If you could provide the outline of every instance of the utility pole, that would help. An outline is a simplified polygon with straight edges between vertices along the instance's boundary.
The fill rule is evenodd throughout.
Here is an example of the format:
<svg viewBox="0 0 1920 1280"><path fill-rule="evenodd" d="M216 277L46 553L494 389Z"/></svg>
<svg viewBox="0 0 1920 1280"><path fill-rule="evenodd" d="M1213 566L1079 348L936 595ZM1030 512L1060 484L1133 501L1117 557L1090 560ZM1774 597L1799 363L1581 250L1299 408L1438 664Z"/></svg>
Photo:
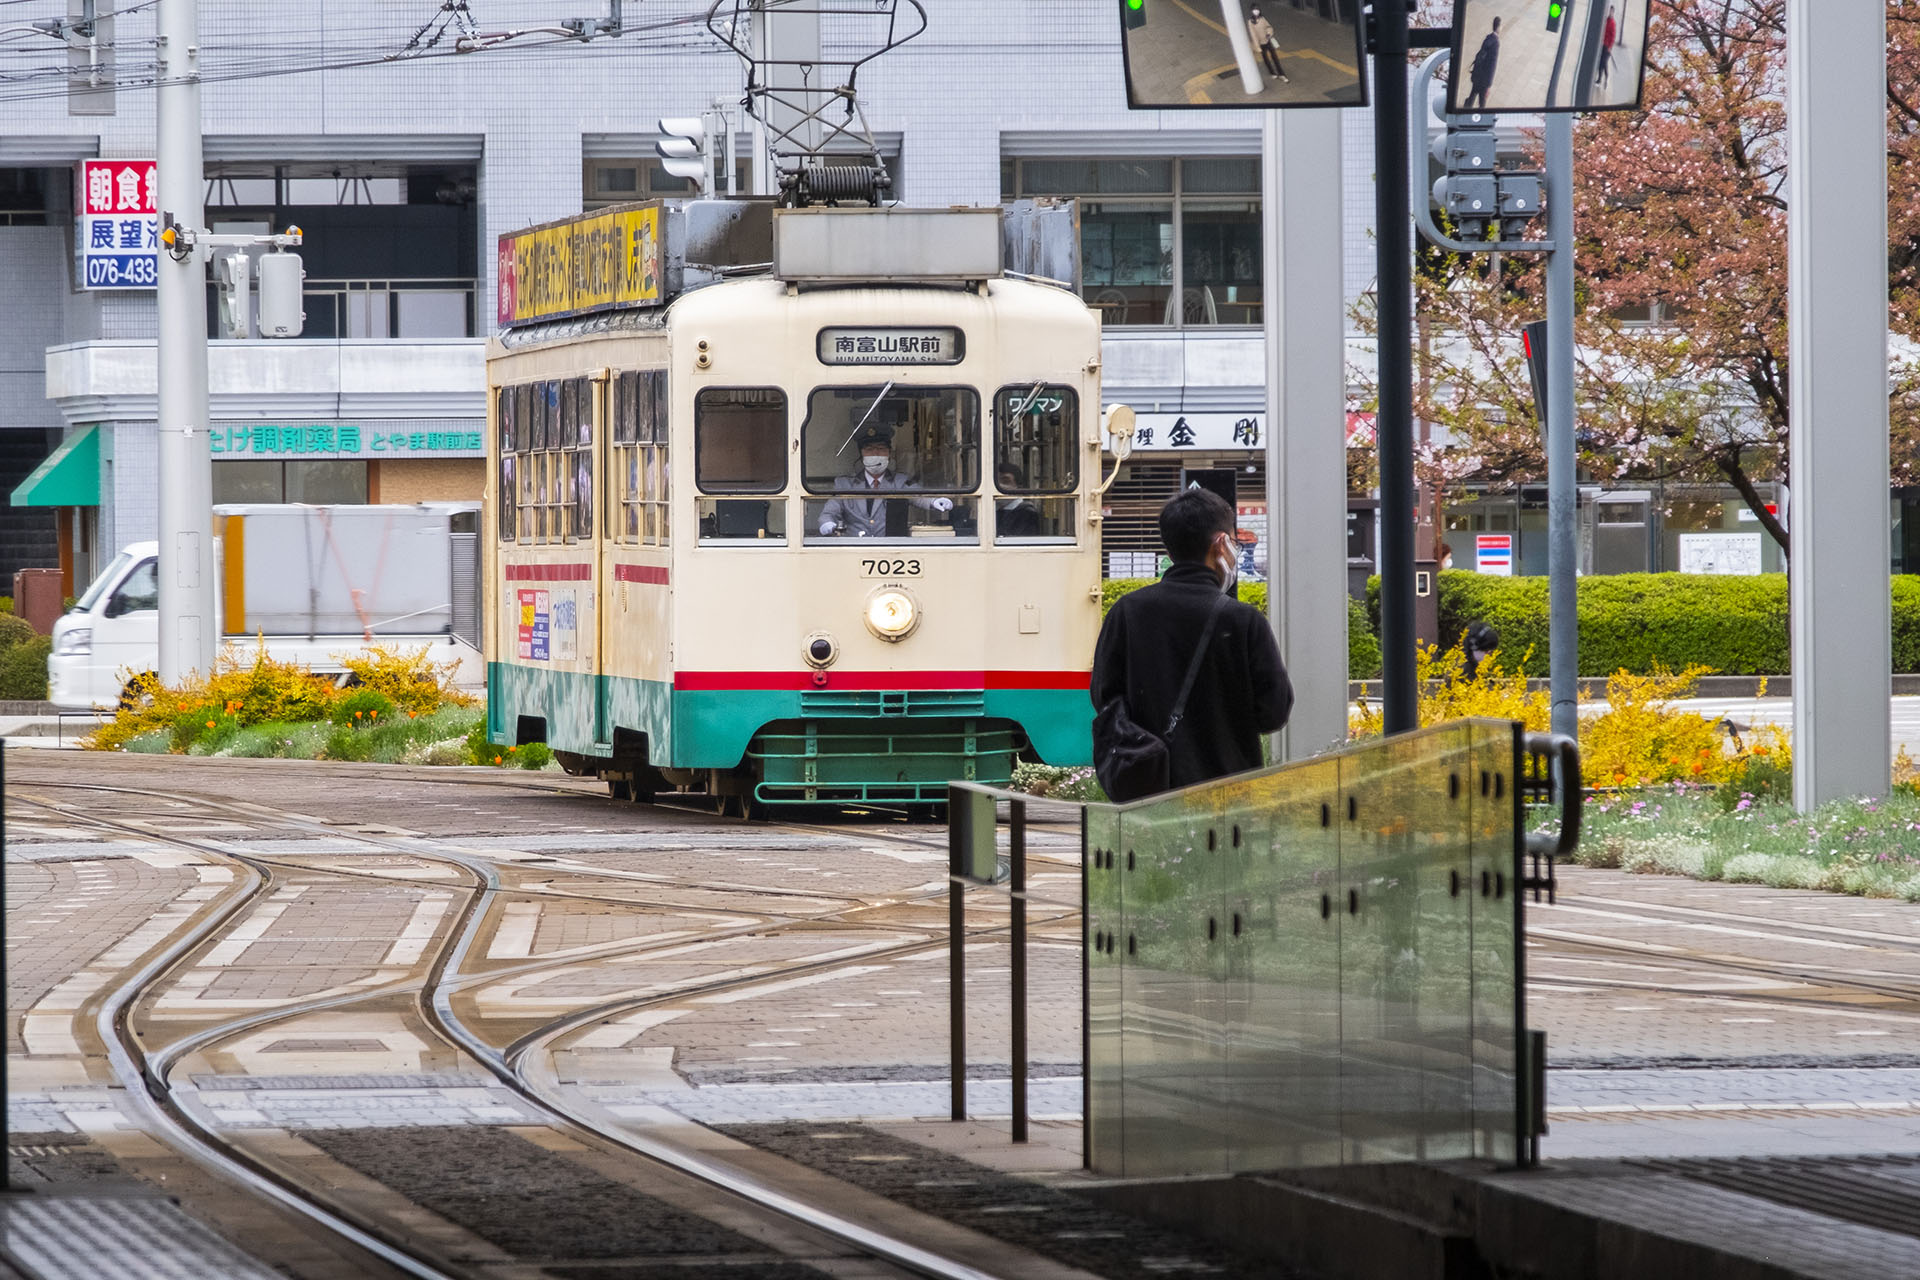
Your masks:
<svg viewBox="0 0 1920 1280"><path fill-rule="evenodd" d="M160 253L157 286L158 414L159 678L170 686L193 672L211 672L215 655L216 620L213 613L214 565L211 526L211 455L208 431L207 314L205 267L198 251ZM162 226L201 227L205 217L197 0L157 0L158 78L156 91L158 204Z"/></svg>
<svg viewBox="0 0 1920 1280"><path fill-rule="evenodd" d="M1574 363L1574 316L1575 306L1572 117L1566 113L1548 114L1546 126L1547 238L1555 247L1547 256L1547 404L1539 406L1545 413L1548 481L1549 619L1549 676L1552 732L1570 737L1578 737L1577 499Z"/></svg>
<svg viewBox="0 0 1920 1280"><path fill-rule="evenodd" d="M1789 575L1795 741L1793 801L1803 811L1840 797L1885 795L1890 784L1891 621L1888 578L1889 508L1888 316L1885 5L1787 0L1787 60L1790 391L1792 507Z"/></svg>
<svg viewBox="0 0 1920 1280"><path fill-rule="evenodd" d="M1381 500L1380 516L1381 632L1384 730L1390 735L1418 728L1414 607L1414 500L1411 397L1412 296L1411 233L1408 184L1398 179L1408 162L1408 20L1405 6L1396 1L1373 5L1376 36L1374 50L1378 376L1377 442Z"/></svg>

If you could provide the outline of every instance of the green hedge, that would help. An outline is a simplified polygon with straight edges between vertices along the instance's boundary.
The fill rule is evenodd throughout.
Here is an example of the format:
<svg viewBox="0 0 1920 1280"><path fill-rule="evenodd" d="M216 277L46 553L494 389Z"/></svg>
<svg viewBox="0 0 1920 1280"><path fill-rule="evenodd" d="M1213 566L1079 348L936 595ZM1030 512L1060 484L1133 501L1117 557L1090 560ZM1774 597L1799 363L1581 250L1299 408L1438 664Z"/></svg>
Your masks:
<svg viewBox="0 0 1920 1280"><path fill-rule="evenodd" d="M1577 584L1581 675L1604 676L1621 669L1644 674L1657 662L1673 670L1697 663L1727 674L1783 674L1791 669L1786 575L1732 576L1671 574L1631 574L1584 577ZM1544 675L1549 662L1548 585L1544 577L1503 578L1451 570L1439 576L1439 618L1442 641L1453 645L1471 621L1485 620L1500 633L1502 657L1515 664L1530 646L1533 652L1526 665L1530 674ZM1893 671L1920 672L1920 576L1902 575L1891 579ZM1378 625L1378 577L1368 583L1370 614Z"/></svg>
<svg viewBox="0 0 1920 1280"><path fill-rule="evenodd" d="M1365 608L1360 602L1348 597L1349 672L1352 679L1370 679L1379 677L1381 665L1380 648ZM1109 579L1102 583L1102 617L1121 596L1148 584L1152 580L1134 579ZM1263 582L1241 582L1238 588L1238 599L1265 613L1267 606L1267 584Z"/></svg>

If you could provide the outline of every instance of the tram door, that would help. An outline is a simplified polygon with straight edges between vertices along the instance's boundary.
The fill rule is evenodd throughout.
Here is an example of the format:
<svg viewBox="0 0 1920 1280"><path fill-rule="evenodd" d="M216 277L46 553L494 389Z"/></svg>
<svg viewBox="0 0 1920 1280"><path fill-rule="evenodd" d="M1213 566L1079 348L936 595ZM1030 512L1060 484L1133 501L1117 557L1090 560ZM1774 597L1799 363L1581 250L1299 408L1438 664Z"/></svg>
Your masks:
<svg viewBox="0 0 1920 1280"><path fill-rule="evenodd" d="M611 727L609 718L608 631L611 611L605 588L605 548L613 542L618 508L613 486L611 441L613 434L612 396L616 385L610 369L597 370L592 379L593 435L589 453L594 499L586 505L594 517L591 592L593 607L592 659L593 741L597 744L611 744Z"/></svg>

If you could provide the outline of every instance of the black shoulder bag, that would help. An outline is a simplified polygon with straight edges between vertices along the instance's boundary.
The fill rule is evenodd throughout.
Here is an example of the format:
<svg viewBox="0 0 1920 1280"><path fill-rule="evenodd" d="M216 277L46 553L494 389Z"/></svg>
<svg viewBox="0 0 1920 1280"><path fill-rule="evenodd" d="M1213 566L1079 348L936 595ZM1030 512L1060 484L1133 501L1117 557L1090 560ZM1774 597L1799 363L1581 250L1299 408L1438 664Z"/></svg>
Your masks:
<svg viewBox="0 0 1920 1280"><path fill-rule="evenodd" d="M1111 802L1124 803L1166 791L1170 786L1170 755L1168 742L1180 723L1218 617L1228 598L1223 594L1216 598L1203 626L1200 641L1187 670L1164 732L1158 736L1139 725L1132 717L1124 695L1115 698L1101 709L1094 720L1093 737L1096 777Z"/></svg>

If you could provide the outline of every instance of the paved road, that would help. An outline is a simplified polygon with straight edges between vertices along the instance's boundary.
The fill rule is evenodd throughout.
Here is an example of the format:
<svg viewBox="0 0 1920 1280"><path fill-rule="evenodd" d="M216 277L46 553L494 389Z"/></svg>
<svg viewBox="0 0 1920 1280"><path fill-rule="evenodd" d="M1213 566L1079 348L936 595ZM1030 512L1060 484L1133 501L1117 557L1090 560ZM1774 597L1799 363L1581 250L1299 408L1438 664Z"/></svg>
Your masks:
<svg viewBox="0 0 1920 1280"><path fill-rule="evenodd" d="M875 819L741 825L696 812L618 804L587 783L546 774L96 755L81 776L69 755L18 753L8 777L9 1098L15 1135L31 1134L38 1175L57 1181L89 1167L173 1189L181 1179L100 1057L99 1002L142 955L239 889L224 851L267 860L275 875L242 924L188 959L133 1012L149 1046L184 1045L174 1083L206 1124L317 1179L358 1186L367 1212L419 1217L392 1188L432 1180L408 1154L544 1131L539 1107L446 1045L410 994L441 955L450 966L449 1010L489 1046L524 1048L555 1096L629 1135L759 1161L713 1129L859 1120L900 1139L1006 1169L1066 1174L1080 1162L1079 871L1076 827L1039 820L1032 831L1030 1029L1036 1143L1008 1145L1006 898L972 894L968 1024L973 1124L947 1125L944 831ZM1556 906L1530 907L1528 1014L1551 1044L1549 1157L1920 1150L1920 905L1574 869ZM457 958L445 951L466 920L461 867L489 867L501 884ZM426 1214L444 1248L488 1251L493 1223ZM183 1203L216 1229L249 1240L258 1223L188 1192ZM629 1195L646 1185L597 1156Z"/></svg>

